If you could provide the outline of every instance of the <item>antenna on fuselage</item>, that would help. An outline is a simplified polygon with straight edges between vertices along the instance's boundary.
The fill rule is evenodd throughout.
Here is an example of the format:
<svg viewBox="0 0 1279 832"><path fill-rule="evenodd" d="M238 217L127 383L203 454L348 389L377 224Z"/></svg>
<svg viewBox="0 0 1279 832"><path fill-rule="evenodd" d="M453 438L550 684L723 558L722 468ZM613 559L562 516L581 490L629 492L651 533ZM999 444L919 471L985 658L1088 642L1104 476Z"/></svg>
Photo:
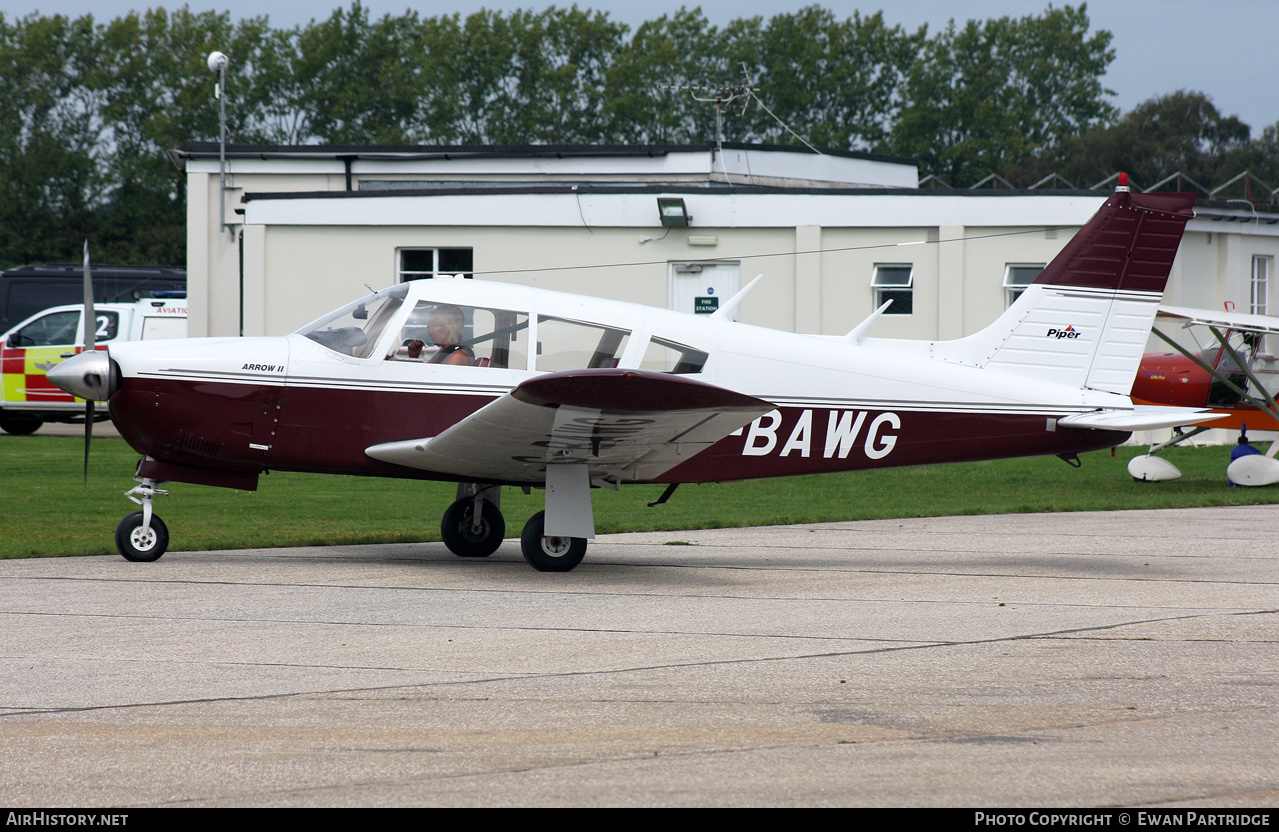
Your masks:
<svg viewBox="0 0 1279 832"><path fill-rule="evenodd" d="M845 335L843 340L851 344L856 344L868 329L885 311L893 303L893 299L889 299Z"/></svg>
<svg viewBox="0 0 1279 832"><path fill-rule="evenodd" d="M720 317L729 318L743 300L755 286L763 277L763 274L759 274L745 287L740 290L724 304L711 313L711 318Z"/></svg>

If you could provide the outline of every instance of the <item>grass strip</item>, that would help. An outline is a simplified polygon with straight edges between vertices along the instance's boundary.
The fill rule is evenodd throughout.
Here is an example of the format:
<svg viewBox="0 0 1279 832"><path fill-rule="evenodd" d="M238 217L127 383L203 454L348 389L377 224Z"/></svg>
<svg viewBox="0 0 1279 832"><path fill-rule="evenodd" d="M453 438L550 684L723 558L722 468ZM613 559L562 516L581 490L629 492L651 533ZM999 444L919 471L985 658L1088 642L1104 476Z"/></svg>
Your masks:
<svg viewBox="0 0 1279 832"><path fill-rule="evenodd" d="M1225 473L1231 447L1172 448L1161 454L1182 469L1183 478L1167 483L1135 483L1126 472L1127 461L1145 449L1127 448L1083 455L1083 468L1074 469L1054 457L995 461L681 487L668 504L654 508L645 506L664 490L660 485L626 486L619 492L598 489L593 495L597 532L672 530L929 516L1272 504L1279 502L1279 488L1228 488ZM366 543L439 541L439 519L456 492L452 483L275 472L261 478L257 493L169 483L171 496L156 498L156 510L169 527L173 551ZM114 529L121 518L137 508L122 495L135 484L131 478L138 456L121 438L95 439L87 485L82 482L82 441L71 436L0 437L0 479L6 495L0 521L0 557L66 556L114 553ZM543 508L543 492L506 488L501 499L509 537L517 536L527 518Z"/></svg>

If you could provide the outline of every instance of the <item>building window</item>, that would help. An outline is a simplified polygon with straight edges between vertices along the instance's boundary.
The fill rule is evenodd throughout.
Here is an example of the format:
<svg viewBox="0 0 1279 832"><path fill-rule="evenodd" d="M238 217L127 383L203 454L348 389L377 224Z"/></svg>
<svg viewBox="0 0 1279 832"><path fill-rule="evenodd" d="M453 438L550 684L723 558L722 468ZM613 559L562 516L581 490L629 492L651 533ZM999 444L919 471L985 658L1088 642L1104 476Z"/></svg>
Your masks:
<svg viewBox="0 0 1279 832"><path fill-rule="evenodd" d="M399 249L399 282L421 279L430 279L442 275L460 275L466 278L473 278L473 250L469 248L426 248L422 249Z"/></svg>
<svg viewBox="0 0 1279 832"><path fill-rule="evenodd" d="M1006 298L1006 306L1011 306L1026 288L1035 281L1042 272L1046 264L1009 263L1006 267L1003 284Z"/></svg>
<svg viewBox="0 0 1279 832"><path fill-rule="evenodd" d="M1273 267L1273 258L1265 255L1254 255L1252 259L1252 268L1250 286L1250 314L1268 315L1268 288L1269 276Z"/></svg>
<svg viewBox="0 0 1279 832"><path fill-rule="evenodd" d="M913 311L913 266L909 264L876 264L872 286L876 296L876 309L891 299L892 303L885 312L886 315L910 315Z"/></svg>

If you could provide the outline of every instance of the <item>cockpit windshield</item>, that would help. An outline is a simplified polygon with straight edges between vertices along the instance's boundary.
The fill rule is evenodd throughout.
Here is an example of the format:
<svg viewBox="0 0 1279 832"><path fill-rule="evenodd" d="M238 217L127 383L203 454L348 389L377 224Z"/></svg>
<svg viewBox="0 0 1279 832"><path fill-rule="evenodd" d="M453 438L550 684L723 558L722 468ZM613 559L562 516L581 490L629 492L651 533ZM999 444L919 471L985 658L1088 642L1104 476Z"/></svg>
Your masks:
<svg viewBox="0 0 1279 832"><path fill-rule="evenodd" d="M409 284L399 284L364 297L301 328L296 332L335 352L358 358L366 358L371 355L385 326L402 304L409 288Z"/></svg>

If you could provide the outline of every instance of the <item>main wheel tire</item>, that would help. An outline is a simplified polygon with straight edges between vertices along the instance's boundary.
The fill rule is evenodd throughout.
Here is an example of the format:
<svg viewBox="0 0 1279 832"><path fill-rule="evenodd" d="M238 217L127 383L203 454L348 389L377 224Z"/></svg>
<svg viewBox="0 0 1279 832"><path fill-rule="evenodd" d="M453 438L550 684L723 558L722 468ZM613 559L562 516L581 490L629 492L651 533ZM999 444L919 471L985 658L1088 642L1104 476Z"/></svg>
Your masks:
<svg viewBox="0 0 1279 832"><path fill-rule="evenodd" d="M135 562L151 562L159 559L167 550L169 539L167 527L159 517L152 514L149 531L142 530L143 513L139 511L126 516L117 527L115 538L118 551L127 560Z"/></svg>
<svg viewBox="0 0 1279 832"><path fill-rule="evenodd" d="M441 524L441 532L444 543L451 552L460 557L486 557L494 553L500 546L505 535L505 521L500 511L492 502L482 501L479 533L473 528L472 520L475 502L473 498L463 498L454 502L444 513Z"/></svg>
<svg viewBox="0 0 1279 832"><path fill-rule="evenodd" d="M23 436L34 433L43 425L43 421L37 418L19 415L2 415L0 419L0 430L12 435Z"/></svg>
<svg viewBox="0 0 1279 832"><path fill-rule="evenodd" d="M587 548L587 539L581 538L545 535L545 511L536 513L525 525L521 538L521 547L524 558L536 570L544 572L568 572L575 568L583 559Z"/></svg>

